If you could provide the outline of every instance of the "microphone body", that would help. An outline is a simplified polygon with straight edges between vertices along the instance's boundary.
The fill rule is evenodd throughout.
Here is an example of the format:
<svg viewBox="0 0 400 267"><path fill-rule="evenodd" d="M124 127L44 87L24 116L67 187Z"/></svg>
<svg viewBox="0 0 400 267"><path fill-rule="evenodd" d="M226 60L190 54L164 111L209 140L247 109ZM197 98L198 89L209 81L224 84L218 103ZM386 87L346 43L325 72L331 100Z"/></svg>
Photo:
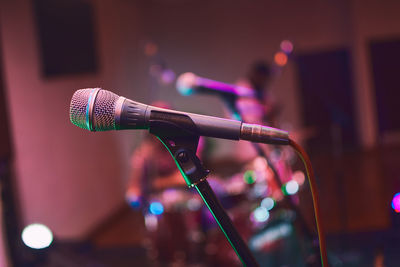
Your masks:
<svg viewBox="0 0 400 267"><path fill-rule="evenodd" d="M71 122L79 127L92 131L122 130L125 129L149 129L152 119L163 120L167 121L172 114L178 120L174 122L179 124L179 118L182 118L182 122L186 120L190 120L194 126L190 129L200 136L205 136L225 139L236 140L242 139L257 142L275 144L288 144L289 137L287 132L282 130L260 125L243 123L239 121L215 117L160 108L140 103L117 95L109 91L98 88L92 88L88 89L82 89L75 92L72 98L70 108L70 118ZM186 126L182 123L182 128Z"/></svg>
<svg viewBox="0 0 400 267"><path fill-rule="evenodd" d="M255 97L254 91L248 88L220 82L198 76L192 73L188 72L179 76L177 80L176 86L179 92L183 95L189 95L199 93L223 95L223 96L236 98L239 97Z"/></svg>

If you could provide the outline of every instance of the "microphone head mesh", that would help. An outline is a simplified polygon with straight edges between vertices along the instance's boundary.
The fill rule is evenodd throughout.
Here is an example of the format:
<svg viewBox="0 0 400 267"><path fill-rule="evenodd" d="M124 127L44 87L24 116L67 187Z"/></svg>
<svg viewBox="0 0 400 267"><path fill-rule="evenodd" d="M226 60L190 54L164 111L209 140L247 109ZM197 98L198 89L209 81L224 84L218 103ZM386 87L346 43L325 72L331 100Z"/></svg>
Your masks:
<svg viewBox="0 0 400 267"><path fill-rule="evenodd" d="M75 125L81 128L85 129L90 130L87 125L86 122L86 115L88 104L89 97L93 90L94 89L80 89L75 92L72 97L70 105L70 121Z"/></svg>
<svg viewBox="0 0 400 267"><path fill-rule="evenodd" d="M97 131L104 131L117 129L115 127L115 111L116 101L118 100L119 96L112 92L105 90L100 90L97 95L96 99L94 103L93 120L93 128Z"/></svg>
<svg viewBox="0 0 400 267"><path fill-rule="evenodd" d="M109 91L105 90L99 90L94 100L93 109L93 114L92 118L89 118L89 108L88 107L91 95L96 89L91 88L89 89L81 89L75 92L71 99L70 110L70 119L72 123L79 127L84 129L91 130L87 122L87 118L92 120L90 122L94 130L98 131L102 131L111 130L115 129L115 105L117 100L119 96Z"/></svg>

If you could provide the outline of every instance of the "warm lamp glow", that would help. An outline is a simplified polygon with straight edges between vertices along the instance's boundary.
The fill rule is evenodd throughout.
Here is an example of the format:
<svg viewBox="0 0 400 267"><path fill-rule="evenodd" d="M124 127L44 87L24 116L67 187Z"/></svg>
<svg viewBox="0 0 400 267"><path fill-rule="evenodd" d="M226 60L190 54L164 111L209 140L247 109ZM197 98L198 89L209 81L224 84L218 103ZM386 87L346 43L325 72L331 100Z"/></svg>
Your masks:
<svg viewBox="0 0 400 267"><path fill-rule="evenodd" d="M282 66L286 65L286 64L288 60L287 55L285 53L281 52L277 52L274 57L275 64L279 65L277 66Z"/></svg>

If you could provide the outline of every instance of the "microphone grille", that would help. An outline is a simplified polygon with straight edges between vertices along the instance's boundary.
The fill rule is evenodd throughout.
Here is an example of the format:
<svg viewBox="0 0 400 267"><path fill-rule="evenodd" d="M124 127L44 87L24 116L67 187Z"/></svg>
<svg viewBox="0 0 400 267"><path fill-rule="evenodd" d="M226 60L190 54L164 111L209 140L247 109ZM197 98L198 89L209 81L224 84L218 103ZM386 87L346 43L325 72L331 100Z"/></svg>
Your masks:
<svg viewBox="0 0 400 267"><path fill-rule="evenodd" d="M93 129L97 131L102 131L111 130L115 129L115 104L119 96L111 92L106 90L102 90L98 88L90 88L88 89L81 89L76 91L72 97L70 107L70 119L72 123L79 127L84 129L91 130L89 123L91 124ZM89 116L89 105L92 97L95 97L93 107L93 114L91 118ZM94 93L98 90L97 94Z"/></svg>
<svg viewBox="0 0 400 267"><path fill-rule="evenodd" d="M72 97L70 105L70 121L75 125L81 128L85 129L90 130L86 122L86 114L88 109L88 105L89 97L94 90L92 89L80 89L75 92Z"/></svg>
<svg viewBox="0 0 400 267"><path fill-rule="evenodd" d="M100 90L98 93L94 104L93 127L96 131L104 131L117 129L115 127L115 111L116 101L118 100L119 96L112 92L105 90Z"/></svg>

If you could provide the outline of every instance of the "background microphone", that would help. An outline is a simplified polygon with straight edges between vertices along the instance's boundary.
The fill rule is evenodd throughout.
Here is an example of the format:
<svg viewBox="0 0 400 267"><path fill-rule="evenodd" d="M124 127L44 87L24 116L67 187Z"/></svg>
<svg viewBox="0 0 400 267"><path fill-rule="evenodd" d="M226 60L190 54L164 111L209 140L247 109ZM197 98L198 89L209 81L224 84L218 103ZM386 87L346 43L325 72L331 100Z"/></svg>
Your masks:
<svg viewBox="0 0 400 267"><path fill-rule="evenodd" d="M224 83L200 77L192 73L189 72L182 74L178 77L176 85L178 91L183 95L189 95L198 93L213 94L222 95L228 97L255 97L255 93L251 89L244 87Z"/></svg>
<svg viewBox="0 0 400 267"><path fill-rule="evenodd" d="M243 139L256 142L274 144L289 144L289 139L288 132L270 127L253 124L243 123L239 121L183 112L160 108L133 101L117 95L112 92L98 88L77 90L72 97L70 107L70 119L72 123L81 128L93 131L100 131L130 129L149 129L151 132L151 123L155 121L169 123L200 136L204 136L235 140Z"/></svg>

